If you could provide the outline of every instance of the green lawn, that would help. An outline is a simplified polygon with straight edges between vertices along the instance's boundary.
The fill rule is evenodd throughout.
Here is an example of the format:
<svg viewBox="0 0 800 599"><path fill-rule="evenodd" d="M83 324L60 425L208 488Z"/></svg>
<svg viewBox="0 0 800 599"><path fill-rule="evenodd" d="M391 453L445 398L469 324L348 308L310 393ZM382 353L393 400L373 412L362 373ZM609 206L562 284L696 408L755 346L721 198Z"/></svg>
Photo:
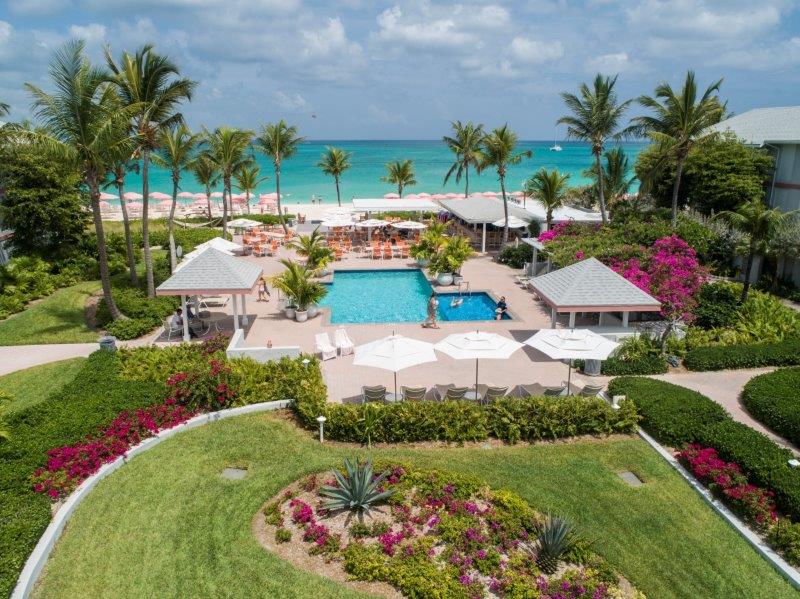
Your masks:
<svg viewBox="0 0 800 599"><path fill-rule="evenodd" d="M26 308L23 312L12 315L0 322L0 346L35 344L70 343L95 342L98 338L98 333L89 329L86 325L85 314L85 305L88 298L100 289L100 281L90 281L59 289L51 295Z"/></svg>
<svg viewBox="0 0 800 599"><path fill-rule="evenodd" d="M8 392L14 397L7 409L8 414L28 408L42 401L52 394L58 391L65 385L73 380L80 370L86 358L74 358L46 364L14 372L0 377L0 390Z"/></svg>
<svg viewBox="0 0 800 599"><path fill-rule="evenodd" d="M251 519L265 500L303 474L333 466L357 450L319 444L308 435L271 415L256 415L227 420L179 435L141 456L100 484L75 513L49 563L35 594L39 597L154 597L202 596L249 597L359 597L363 596L322 578L299 571L260 548L251 534ZM596 442L562 443L489 449L379 450L374 455L478 474L494 486L511 488L539 508L568 515L585 535L596 540L595 548L651 598L796 598L796 592L690 489L688 485L644 442L634 437ZM248 465L249 477L239 482L222 481L218 475L225 466ZM631 488L615 474L624 468L635 472L647 482L639 489Z"/></svg>

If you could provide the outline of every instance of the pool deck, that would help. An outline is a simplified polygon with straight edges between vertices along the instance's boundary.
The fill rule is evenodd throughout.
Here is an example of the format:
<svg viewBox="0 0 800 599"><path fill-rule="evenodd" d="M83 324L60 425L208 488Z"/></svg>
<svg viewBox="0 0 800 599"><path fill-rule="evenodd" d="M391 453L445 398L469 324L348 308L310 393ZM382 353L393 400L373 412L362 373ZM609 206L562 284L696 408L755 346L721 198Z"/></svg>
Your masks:
<svg viewBox="0 0 800 599"><path fill-rule="evenodd" d="M435 343L452 333L480 330L501 333L522 342L538 330L550 326L549 313L543 303L536 301L532 293L521 288L513 278L521 272L497 263L488 255L478 255L466 263L461 272L473 291L486 291L496 298L505 294L513 319L498 321L458 321L440 322L438 330L423 328L420 323L330 324L324 313L302 324L288 319L278 309L277 294L268 302L256 302L256 296L248 297L247 308L250 322L246 329L245 346L265 346L270 339L275 346L298 344L303 352L314 353L314 335L326 331L332 339L335 330L343 325L357 346L396 333ZM526 346L507 360L486 360L481 363L479 381L483 383L509 386L510 391L519 384L539 383L545 385L557 385L566 380L567 367ZM393 373L374 368L353 366L353 355L327 360L321 364L331 401L357 401L362 385L385 385L389 391L393 386ZM435 384L475 385L475 360L459 360L437 353L438 361L409 368L398 373L398 385L426 386L430 389ZM417 266L413 261L400 259L376 260L358 255L346 255L342 260L332 263L335 270L360 269L409 268ZM268 276L283 271L279 258L295 258L294 252L281 248L275 257L248 257L244 259L260 264ZM436 291L456 291L455 287L440 288L434 284ZM588 377L573 374L573 379L588 381ZM596 377L592 382L606 381L605 377ZM567 324L564 316L560 324Z"/></svg>

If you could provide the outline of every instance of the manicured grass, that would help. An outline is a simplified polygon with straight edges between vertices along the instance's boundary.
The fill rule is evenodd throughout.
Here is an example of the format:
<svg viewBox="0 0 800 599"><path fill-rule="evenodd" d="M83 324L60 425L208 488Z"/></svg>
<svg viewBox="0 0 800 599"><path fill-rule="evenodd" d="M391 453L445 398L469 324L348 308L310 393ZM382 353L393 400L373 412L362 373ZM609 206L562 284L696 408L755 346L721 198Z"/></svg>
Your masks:
<svg viewBox="0 0 800 599"><path fill-rule="evenodd" d="M97 340L99 334L86 326L85 313L85 305L88 298L100 289L99 281L90 281L59 289L51 295L26 308L23 312L15 314L0 322L0 346L35 344L71 343L93 342Z"/></svg>
<svg viewBox="0 0 800 599"><path fill-rule="evenodd" d="M78 509L53 554L37 590L37 597L113 596L356 597L363 596L317 576L305 574L261 549L251 534L251 520L263 502L301 475L340 464L343 457L367 453L351 448L319 445L308 435L272 415L257 415L227 420L176 436L140 457L101 483ZM696 495L684 481L644 442L633 437L601 441L498 448L458 448L431 450L375 450L374 456L408 461L422 467L438 467L477 474L493 486L510 488L540 509L569 515L582 533L596 540L594 548L651 598L797 597L793 589ZM250 474L241 482L223 481L218 474L228 465L247 466ZM632 470L646 482L640 489L631 488L615 474L622 470Z"/></svg>
<svg viewBox="0 0 800 599"><path fill-rule="evenodd" d="M10 393L13 397L13 401L8 405L7 413L14 413L31 407L41 402L70 382L75 378L85 361L84 357L65 360L41 365L8 374L0 377L0 390Z"/></svg>

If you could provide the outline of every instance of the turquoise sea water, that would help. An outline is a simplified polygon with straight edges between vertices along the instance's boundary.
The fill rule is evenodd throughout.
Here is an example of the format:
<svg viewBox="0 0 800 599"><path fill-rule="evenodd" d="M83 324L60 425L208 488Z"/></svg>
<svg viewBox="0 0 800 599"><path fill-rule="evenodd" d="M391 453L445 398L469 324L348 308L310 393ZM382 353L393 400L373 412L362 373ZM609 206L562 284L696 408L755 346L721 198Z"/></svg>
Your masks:
<svg viewBox="0 0 800 599"><path fill-rule="evenodd" d="M361 141L347 140L319 140L302 143L297 154L282 164L281 189L288 203L308 203L314 194L326 203L336 202L336 194L333 179L324 175L316 165L328 144L352 152L352 168L343 175L341 189L342 201L348 201L354 197L380 197L395 190L391 185L381 182L387 162L404 159L413 159L418 183L404 193L429 193L464 192L463 182L457 186L453 180L443 186L443 178L452 163L453 156L443 143L437 140L384 140ZM581 173L593 163L590 148L586 143L559 141L563 149L560 153L548 151L553 141L526 141L520 143L520 149L533 151L533 157L509 168L507 176L508 191L519 189L523 181L542 166L571 174L570 185L581 185L587 182ZM496 173L487 171L479 176L470 172L470 191L499 191ZM150 190L171 193L172 185L168 171L152 165L150 177ZM275 185L271 162L261 154L254 152L255 159L261 168L261 174L269 177L259 188L258 193L273 192ZM181 190L195 193L204 191L188 172L182 179ZM632 164L644 144L631 142L622 145ZM141 177L131 173L126 180L126 190L141 192Z"/></svg>

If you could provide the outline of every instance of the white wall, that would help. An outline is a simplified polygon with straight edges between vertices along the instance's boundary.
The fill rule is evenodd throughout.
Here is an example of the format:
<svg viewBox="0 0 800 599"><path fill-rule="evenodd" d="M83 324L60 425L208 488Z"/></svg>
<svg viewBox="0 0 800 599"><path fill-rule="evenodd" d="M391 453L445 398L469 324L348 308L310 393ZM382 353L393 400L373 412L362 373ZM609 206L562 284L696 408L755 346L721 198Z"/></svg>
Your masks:
<svg viewBox="0 0 800 599"><path fill-rule="evenodd" d="M299 346L279 346L270 348L264 347L246 347L244 344L244 330L238 329L234 334L226 350L226 355L229 359L238 358L250 358L257 362L264 363L271 361L277 361L284 357L295 358L299 357L301 352Z"/></svg>

